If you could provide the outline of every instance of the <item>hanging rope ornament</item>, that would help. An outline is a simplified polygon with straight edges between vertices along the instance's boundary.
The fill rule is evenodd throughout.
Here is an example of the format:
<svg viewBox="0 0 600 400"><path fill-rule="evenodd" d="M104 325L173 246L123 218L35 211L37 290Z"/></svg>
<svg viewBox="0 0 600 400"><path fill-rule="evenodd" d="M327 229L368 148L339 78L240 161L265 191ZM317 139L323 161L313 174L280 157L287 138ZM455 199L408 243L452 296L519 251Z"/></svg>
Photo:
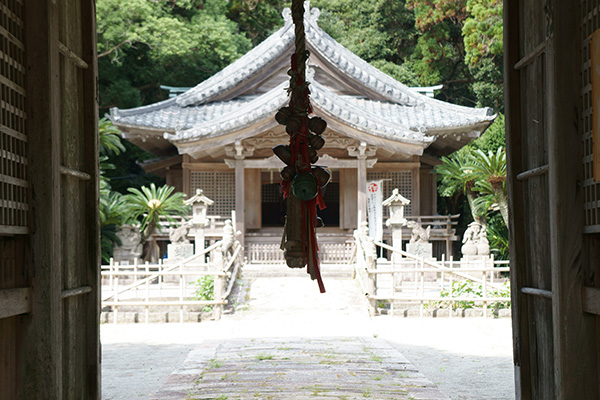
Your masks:
<svg viewBox="0 0 600 400"><path fill-rule="evenodd" d="M274 154L287 165L281 172L283 193L287 201L286 219L281 247L284 252L287 265L291 268L301 268L305 267L313 280L317 280L321 293L326 292L320 274L316 228L323 226L323 221L317 217L317 207L322 210L325 206L321 189L326 186L330 179L330 174L326 169L312 165L318 161L317 151L323 147L325 142L321 135L327 127L326 121L318 117L308 118L312 111L309 98L310 93L306 79L306 64L309 54L306 47L304 24L304 7L303 0L292 0L292 17L295 28L295 53L291 56L290 83L288 90L290 94L289 107L284 107L278 111L275 117L278 123L286 126L286 131L290 137L290 145L279 145L273 148Z"/></svg>

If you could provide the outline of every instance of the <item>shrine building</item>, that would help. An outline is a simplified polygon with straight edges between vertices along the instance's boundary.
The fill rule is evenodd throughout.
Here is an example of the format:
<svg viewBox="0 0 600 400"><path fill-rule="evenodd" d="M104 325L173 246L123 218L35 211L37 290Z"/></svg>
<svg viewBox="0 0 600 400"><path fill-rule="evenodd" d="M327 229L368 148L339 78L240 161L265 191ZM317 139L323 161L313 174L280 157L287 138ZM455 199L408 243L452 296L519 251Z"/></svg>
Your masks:
<svg viewBox="0 0 600 400"><path fill-rule="evenodd" d="M273 146L290 143L285 128L274 120L275 113L289 102L288 94L290 57L294 50L294 29L289 9L283 12L284 26L242 57L212 77L178 95L157 103L131 109L111 109L109 117L122 132L125 139L154 154L156 158L144 164L145 170L166 178L166 183L191 196L200 188L215 203L207 210L209 214L227 219L235 209L237 229L243 232L246 241L271 236L276 244L283 225L285 210L278 172L285 166L272 152ZM332 180L323 193L327 208L319 213L327 226L323 232L343 239L350 237L359 220L365 220L367 180L384 179L384 200L396 188L411 202L404 211L407 216L437 215L435 165L439 164L439 157L456 151L479 136L493 122L495 115L490 108L470 108L436 100L422 88L409 88L362 60L333 39L318 26L319 9L309 8L305 14L306 44L310 54L307 71L314 115L324 118L329 126L323 135L325 146L320 150L317 165L327 166L332 172Z"/></svg>

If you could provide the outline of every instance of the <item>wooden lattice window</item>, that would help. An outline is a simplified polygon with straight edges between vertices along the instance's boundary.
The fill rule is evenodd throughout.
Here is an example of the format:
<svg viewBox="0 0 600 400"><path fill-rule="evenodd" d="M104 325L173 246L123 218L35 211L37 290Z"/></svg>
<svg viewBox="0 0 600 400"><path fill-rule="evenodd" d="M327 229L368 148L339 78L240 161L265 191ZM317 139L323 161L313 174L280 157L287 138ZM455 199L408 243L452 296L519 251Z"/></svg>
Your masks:
<svg viewBox="0 0 600 400"><path fill-rule="evenodd" d="M196 189L202 189L205 196L214 201L213 205L208 207L207 214L231 218L231 210L235 210L235 172L206 172L191 172L191 185L192 193L196 193Z"/></svg>
<svg viewBox="0 0 600 400"><path fill-rule="evenodd" d="M0 234L24 234L28 232L27 215L28 211L27 192L28 188L27 173L27 138L25 130L25 61L25 47L23 41L24 30L22 1L16 0L2 1L0 8Z"/></svg>
<svg viewBox="0 0 600 400"><path fill-rule="evenodd" d="M582 86L581 91L582 113L582 133L584 178L583 184L584 196L585 233L600 233L600 182L594 180L593 129L593 113L600 113L600 109L593 110L592 86L591 81L592 72L591 57L591 35L600 28L600 0L581 0L581 28L582 42L581 60ZM594 93L594 96L600 96L600 93ZM595 161L600 164L600 159Z"/></svg>
<svg viewBox="0 0 600 400"><path fill-rule="evenodd" d="M411 171L389 171L385 172L367 172L367 180L383 180L383 199L390 197L394 188L398 188L401 195L410 200L411 200L411 204L410 204L404 208L404 215L412 215L412 202L413 198L412 187L412 177L413 175Z"/></svg>

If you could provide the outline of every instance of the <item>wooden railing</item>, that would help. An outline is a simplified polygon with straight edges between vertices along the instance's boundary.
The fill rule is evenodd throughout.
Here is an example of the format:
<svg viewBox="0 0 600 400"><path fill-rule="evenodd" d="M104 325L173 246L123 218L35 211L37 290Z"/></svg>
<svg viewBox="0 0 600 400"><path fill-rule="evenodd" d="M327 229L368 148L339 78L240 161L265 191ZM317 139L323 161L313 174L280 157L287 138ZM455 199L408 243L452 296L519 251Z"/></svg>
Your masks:
<svg viewBox="0 0 600 400"><path fill-rule="evenodd" d="M423 315L426 306L440 308L451 307L461 303L474 303L481 304L484 318L488 316L488 308L491 303L510 303L510 297L504 297L508 289L506 285L507 278L502 276L510 271L507 261L487 260L464 262L449 260L436 261L421 258L379 242L374 242L367 238L356 237L355 270L362 290L368 300L371 314L375 315L381 302L389 303L393 310L394 303L419 304L419 315ZM480 295L465 293L454 296L453 289L453 282L464 283L481 291ZM390 261L377 260L377 247L383 248L397 255ZM452 311L447 314L452 317Z"/></svg>
<svg viewBox="0 0 600 400"><path fill-rule="evenodd" d="M113 322L117 324L119 308L124 306L143 307L145 311L145 323L149 320L149 307L166 306L179 306L179 318L182 323L184 319L184 306L212 306L214 310L214 319L220 319L224 306L227 302L240 268L243 262L243 249L239 242L234 242L232 254L226 253L224 258L220 255L222 242L218 241L200 253L173 264L165 264L161 261L157 264L146 264L121 265L112 261L109 265L103 265L101 275L103 279L102 294L102 307L110 306L113 310ZM193 300L196 288L189 284L203 276L214 276L214 300ZM124 286L121 286L124 279L134 281ZM210 261L206 262L207 255Z"/></svg>
<svg viewBox="0 0 600 400"><path fill-rule="evenodd" d="M245 244L247 248L246 255L249 263L260 264L277 264L285 262L283 252L280 247L280 243L250 242ZM319 257L321 262L326 263L347 263L352 252L353 243L323 243L319 244Z"/></svg>

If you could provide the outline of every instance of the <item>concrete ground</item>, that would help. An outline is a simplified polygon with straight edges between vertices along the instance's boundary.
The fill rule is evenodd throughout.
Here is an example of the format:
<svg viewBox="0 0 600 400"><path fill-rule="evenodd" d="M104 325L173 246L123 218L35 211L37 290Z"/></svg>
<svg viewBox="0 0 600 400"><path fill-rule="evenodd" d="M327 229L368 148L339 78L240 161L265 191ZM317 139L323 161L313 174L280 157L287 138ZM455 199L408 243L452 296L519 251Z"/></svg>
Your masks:
<svg viewBox="0 0 600 400"><path fill-rule="evenodd" d="M335 342L375 343L374 348L385 349L382 354L396 354L393 358L400 360L404 357L421 373L451 399L514 399L510 319L453 318L407 318L383 316L369 317L362 297L355 281L341 278L325 278L326 294L319 294L316 284L306 276L258 277L253 273L250 283L247 302L244 307L218 321L213 321L196 324L102 324L101 337L103 348L103 400L153 398L158 393L168 393L171 372L191 367L205 371L206 365L221 348L224 354L236 354L234 350L227 352L227 346L238 346L238 355L245 344L263 341L263 346L271 346L273 354L279 349L309 346L312 341L335 337ZM200 349L208 350L213 356L204 358ZM386 397L382 395L371 398L406 398L393 395ZM433 396L416 398L441 398ZM371 359L383 359L376 355Z"/></svg>

